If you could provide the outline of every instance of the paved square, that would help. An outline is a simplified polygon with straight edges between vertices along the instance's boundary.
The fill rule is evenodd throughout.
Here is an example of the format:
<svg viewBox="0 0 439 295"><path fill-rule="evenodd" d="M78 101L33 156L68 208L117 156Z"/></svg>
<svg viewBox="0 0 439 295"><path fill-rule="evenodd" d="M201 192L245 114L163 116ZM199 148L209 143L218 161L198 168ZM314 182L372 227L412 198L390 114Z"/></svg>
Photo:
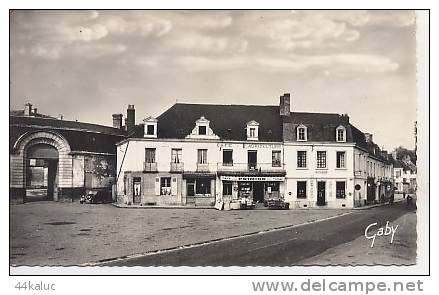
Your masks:
<svg viewBox="0 0 439 295"><path fill-rule="evenodd" d="M11 265L77 265L127 255L169 248L254 232L321 219L342 214L350 210L319 209L299 210L274 210L218 211L214 209L161 209L155 208L131 209L117 208L110 204L101 205L49 202L37 202L10 206L10 241Z"/></svg>

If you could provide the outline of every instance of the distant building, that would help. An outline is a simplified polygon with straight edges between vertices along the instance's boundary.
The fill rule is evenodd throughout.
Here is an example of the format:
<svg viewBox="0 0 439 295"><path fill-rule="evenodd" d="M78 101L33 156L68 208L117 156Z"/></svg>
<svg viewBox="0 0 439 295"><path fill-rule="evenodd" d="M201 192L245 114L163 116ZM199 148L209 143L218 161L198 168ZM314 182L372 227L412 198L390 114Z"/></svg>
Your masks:
<svg viewBox="0 0 439 295"><path fill-rule="evenodd" d="M376 202L383 198L388 198L393 191L392 171L393 167L391 156L373 143L372 135L362 132L351 124L348 115L294 112L290 110L290 95L281 96L279 106L191 104L177 103L156 118L147 117L142 124L134 127L133 134L117 144L118 161L117 202L127 204L193 206L214 206L216 202L235 203L248 197L259 204L270 198L282 197L290 204L290 208L350 208Z"/></svg>
<svg viewBox="0 0 439 295"><path fill-rule="evenodd" d="M397 193L415 193L417 189L417 170L416 165L413 164L410 157L406 156L403 160L394 160L394 168L393 175L395 183L395 188Z"/></svg>
<svg viewBox="0 0 439 295"><path fill-rule="evenodd" d="M10 157L10 201L15 202L23 202L35 200L66 200L71 201L77 199L89 190L101 189L111 191L111 185L115 183L116 175L116 142L123 140L127 133L121 123L116 128L80 122L64 120L41 114L30 104L26 104L24 110L10 111L10 135L9 139Z"/></svg>

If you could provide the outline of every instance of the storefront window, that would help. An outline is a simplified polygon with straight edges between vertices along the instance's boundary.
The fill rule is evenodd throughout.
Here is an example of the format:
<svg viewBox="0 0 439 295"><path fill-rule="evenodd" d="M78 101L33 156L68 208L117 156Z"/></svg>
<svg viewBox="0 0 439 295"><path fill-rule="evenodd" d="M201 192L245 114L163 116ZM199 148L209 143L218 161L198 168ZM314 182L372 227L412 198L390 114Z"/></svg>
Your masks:
<svg viewBox="0 0 439 295"><path fill-rule="evenodd" d="M196 194L199 195L206 195L211 193L211 180L209 179L196 179Z"/></svg>
<svg viewBox="0 0 439 295"><path fill-rule="evenodd" d="M223 195L232 195L232 182L228 181L223 181Z"/></svg>
<svg viewBox="0 0 439 295"><path fill-rule="evenodd" d="M266 182L265 185L265 192L269 193L274 192L278 192L279 190L279 182Z"/></svg>
<svg viewBox="0 0 439 295"><path fill-rule="evenodd" d="M238 185L239 197L250 197L252 190L252 183L250 182L239 182Z"/></svg>
<svg viewBox="0 0 439 295"><path fill-rule="evenodd" d="M163 195L171 195L171 178L169 177L162 177L160 183L160 189L161 187L160 194Z"/></svg>

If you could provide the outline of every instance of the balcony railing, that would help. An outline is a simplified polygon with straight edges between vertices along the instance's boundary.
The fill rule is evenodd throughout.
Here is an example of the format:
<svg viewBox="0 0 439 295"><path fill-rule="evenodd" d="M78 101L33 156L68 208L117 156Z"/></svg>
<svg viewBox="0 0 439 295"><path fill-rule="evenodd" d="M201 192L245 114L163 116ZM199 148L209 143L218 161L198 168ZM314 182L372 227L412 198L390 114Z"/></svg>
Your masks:
<svg viewBox="0 0 439 295"><path fill-rule="evenodd" d="M155 172L159 171L157 169L157 164L156 162L152 163L144 162L144 171L147 172Z"/></svg>
<svg viewBox="0 0 439 295"><path fill-rule="evenodd" d="M171 162L170 165L170 172L183 172L184 170L184 163L180 162L181 163L177 163Z"/></svg>
<svg viewBox="0 0 439 295"><path fill-rule="evenodd" d="M262 173L273 172L284 172L285 170L284 165L279 163L226 163L218 162L217 167L218 172L253 172L257 173L258 172Z"/></svg>
<svg viewBox="0 0 439 295"><path fill-rule="evenodd" d="M195 171L200 172L209 172L209 163L197 163L197 170Z"/></svg>

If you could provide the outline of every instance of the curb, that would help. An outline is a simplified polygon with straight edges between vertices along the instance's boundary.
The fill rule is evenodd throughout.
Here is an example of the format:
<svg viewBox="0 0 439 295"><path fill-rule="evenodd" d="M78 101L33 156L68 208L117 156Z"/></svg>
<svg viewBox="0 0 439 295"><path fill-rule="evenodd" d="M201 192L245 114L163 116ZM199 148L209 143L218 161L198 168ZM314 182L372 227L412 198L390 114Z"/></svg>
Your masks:
<svg viewBox="0 0 439 295"><path fill-rule="evenodd" d="M389 206L391 204L387 203L379 203L381 204L367 205L369 206L357 207L351 209L353 210L365 210L373 208L385 206ZM404 201L402 200L396 200L395 199L394 204L397 203Z"/></svg>
<svg viewBox="0 0 439 295"><path fill-rule="evenodd" d="M202 246L230 240L238 239L265 233L294 228L310 224L317 223L329 220L348 215L354 212L345 212L345 213L316 220L309 221L302 223L294 225L287 225L268 229L264 230L237 235L205 241L189 244L162 249L149 251L146 252L110 258L102 259L95 262L84 263L79 265L84 267L91 266L105 266L105 264L113 262L126 260L148 256L180 250L190 248L198 247Z"/></svg>

